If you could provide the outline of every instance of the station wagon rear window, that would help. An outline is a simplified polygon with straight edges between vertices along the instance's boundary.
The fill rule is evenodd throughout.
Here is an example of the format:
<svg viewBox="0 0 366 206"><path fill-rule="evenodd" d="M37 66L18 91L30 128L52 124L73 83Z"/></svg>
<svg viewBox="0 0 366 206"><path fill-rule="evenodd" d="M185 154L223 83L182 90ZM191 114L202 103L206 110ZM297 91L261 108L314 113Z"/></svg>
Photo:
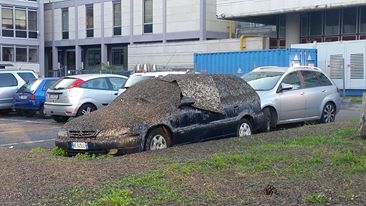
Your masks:
<svg viewBox="0 0 366 206"><path fill-rule="evenodd" d="M54 84L50 89L57 90L67 89L76 79L74 78L65 78L61 79Z"/></svg>
<svg viewBox="0 0 366 206"><path fill-rule="evenodd" d="M32 80L35 80L36 78L33 73L29 72L18 72L20 73L16 73L26 82L28 82Z"/></svg>
<svg viewBox="0 0 366 206"><path fill-rule="evenodd" d="M267 91L273 89L277 83L284 73L282 72L250 72L243 76L243 78L249 85L253 87L254 90L259 91Z"/></svg>

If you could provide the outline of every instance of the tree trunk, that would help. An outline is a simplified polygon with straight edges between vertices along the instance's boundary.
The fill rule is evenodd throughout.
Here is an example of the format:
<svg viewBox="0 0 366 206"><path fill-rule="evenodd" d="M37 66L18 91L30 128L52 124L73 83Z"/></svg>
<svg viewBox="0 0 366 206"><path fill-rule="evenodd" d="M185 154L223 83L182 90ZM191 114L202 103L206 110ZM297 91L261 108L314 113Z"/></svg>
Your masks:
<svg viewBox="0 0 366 206"><path fill-rule="evenodd" d="M359 134L361 137L361 138L366 139L366 91L364 94L363 92L362 107L361 116L360 121Z"/></svg>

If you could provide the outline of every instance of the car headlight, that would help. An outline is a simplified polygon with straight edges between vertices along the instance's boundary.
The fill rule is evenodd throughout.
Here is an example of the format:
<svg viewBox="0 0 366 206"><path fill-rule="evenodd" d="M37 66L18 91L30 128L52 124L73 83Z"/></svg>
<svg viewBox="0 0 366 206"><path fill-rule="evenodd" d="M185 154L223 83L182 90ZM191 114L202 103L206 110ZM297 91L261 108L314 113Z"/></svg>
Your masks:
<svg viewBox="0 0 366 206"><path fill-rule="evenodd" d="M122 128L120 129L115 129L103 130L98 133L97 137L119 137L128 135L130 133L128 128Z"/></svg>
<svg viewBox="0 0 366 206"><path fill-rule="evenodd" d="M64 138L68 137L68 131L65 129L60 129L58 132L58 138Z"/></svg>

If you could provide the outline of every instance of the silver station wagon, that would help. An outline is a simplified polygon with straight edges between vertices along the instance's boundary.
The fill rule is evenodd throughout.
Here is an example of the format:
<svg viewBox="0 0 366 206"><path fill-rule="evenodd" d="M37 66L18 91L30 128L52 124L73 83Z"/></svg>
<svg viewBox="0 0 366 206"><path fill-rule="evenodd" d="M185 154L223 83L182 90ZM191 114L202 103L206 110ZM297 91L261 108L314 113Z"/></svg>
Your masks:
<svg viewBox="0 0 366 206"><path fill-rule="evenodd" d="M118 90L123 87L127 80L127 77L118 75L106 74L85 74L83 75L77 75L65 77L58 81L48 89L46 99L44 106L44 112L47 116L51 116L56 122L66 122L71 117L80 116L94 111L111 103L118 95Z"/></svg>
<svg viewBox="0 0 366 206"><path fill-rule="evenodd" d="M334 121L336 115L339 111L341 102L340 91L332 81L318 67L298 66L289 68L283 67L263 67L257 68L243 76L243 79L247 81L257 92L260 96L262 108L266 118L266 122L262 130L269 131L278 125L283 124L300 122L318 120L322 123L329 123Z"/></svg>

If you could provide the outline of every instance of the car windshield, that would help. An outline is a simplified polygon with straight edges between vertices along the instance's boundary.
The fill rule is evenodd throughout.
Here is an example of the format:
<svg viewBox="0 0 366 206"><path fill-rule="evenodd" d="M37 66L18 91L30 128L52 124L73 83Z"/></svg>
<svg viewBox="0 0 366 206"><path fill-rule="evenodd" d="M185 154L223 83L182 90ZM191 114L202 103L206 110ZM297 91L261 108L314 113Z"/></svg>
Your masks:
<svg viewBox="0 0 366 206"><path fill-rule="evenodd" d="M60 90L68 88L76 79L74 78L70 78L67 77L63 78L59 80L53 85L52 86L50 89L56 90Z"/></svg>
<svg viewBox="0 0 366 206"><path fill-rule="evenodd" d="M36 79L36 78L33 73L27 72L18 72L20 73L16 73L26 82L29 82Z"/></svg>
<svg viewBox="0 0 366 206"><path fill-rule="evenodd" d="M19 92L26 92L35 93L35 92L41 83L41 80L32 80L28 82L21 87L18 91Z"/></svg>
<svg viewBox="0 0 366 206"><path fill-rule="evenodd" d="M154 78L153 76L144 76L136 75L134 76L130 76L130 77L127 81L124 88L128 88L141 81L142 81Z"/></svg>
<svg viewBox="0 0 366 206"><path fill-rule="evenodd" d="M261 72L252 72L248 73L242 77L245 81L247 81L249 85L253 87L254 90L259 91L267 91L273 89L281 77L284 73L282 72L272 72L265 71Z"/></svg>

